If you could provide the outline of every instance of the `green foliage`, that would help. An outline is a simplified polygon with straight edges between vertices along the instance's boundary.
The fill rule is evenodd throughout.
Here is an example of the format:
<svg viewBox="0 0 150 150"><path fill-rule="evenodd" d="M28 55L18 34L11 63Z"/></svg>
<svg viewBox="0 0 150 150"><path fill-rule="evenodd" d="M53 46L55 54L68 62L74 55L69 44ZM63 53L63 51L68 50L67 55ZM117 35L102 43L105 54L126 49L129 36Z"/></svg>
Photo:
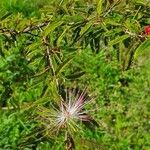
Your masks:
<svg viewBox="0 0 150 150"><path fill-rule="evenodd" d="M35 149L39 150L58 149L81 149L111 149L124 150L129 149L144 150L148 150L150 138L149 132L149 104L150 80L149 76L150 72L149 66L150 60L150 42L149 35L145 35L143 31L145 26L150 24L150 4L148 0L85 0L32 0L1 0L0 5L0 73L0 149L24 149L28 150ZM87 98L95 98L92 102L83 109L86 113L90 114L90 121L86 122L80 121L73 121L72 123L80 129L72 133L66 127L61 124L61 130L54 135L51 129L53 125L51 121L57 120L56 113L52 118L52 114L62 108L65 109L67 106L65 96L71 98L71 101L78 98L67 96L66 90L82 91L87 87L87 93L85 94ZM80 117L80 114L75 117Z"/></svg>

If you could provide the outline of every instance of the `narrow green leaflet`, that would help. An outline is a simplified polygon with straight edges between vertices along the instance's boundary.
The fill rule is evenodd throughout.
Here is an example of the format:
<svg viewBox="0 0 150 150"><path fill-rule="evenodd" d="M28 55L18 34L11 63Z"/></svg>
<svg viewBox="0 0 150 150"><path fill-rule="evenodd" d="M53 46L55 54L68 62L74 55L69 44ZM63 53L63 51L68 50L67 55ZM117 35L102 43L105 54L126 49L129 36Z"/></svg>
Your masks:
<svg viewBox="0 0 150 150"><path fill-rule="evenodd" d="M150 37L146 40L136 49L134 57L136 58L134 59L136 59L141 56L144 55L146 55L148 52L150 55Z"/></svg>
<svg viewBox="0 0 150 150"><path fill-rule="evenodd" d="M62 21L55 21L57 22L50 23L45 29L43 35L46 36L56 29L58 27L64 22Z"/></svg>
<svg viewBox="0 0 150 150"><path fill-rule="evenodd" d="M102 4L103 0L97 0L97 6L96 11L97 9L97 13L99 16L102 12Z"/></svg>
<svg viewBox="0 0 150 150"><path fill-rule="evenodd" d="M63 70L66 65L70 63L70 61L75 57L71 55L72 56L70 56L63 61L62 64L60 64L55 73L56 76Z"/></svg>
<svg viewBox="0 0 150 150"><path fill-rule="evenodd" d="M135 3L143 5L146 5L150 3L148 1L150 0L134 0L135 2Z"/></svg>
<svg viewBox="0 0 150 150"><path fill-rule="evenodd" d="M32 51L34 49L39 48L41 44L39 41L37 43L33 43L26 47L28 48L26 48L29 52Z"/></svg>
<svg viewBox="0 0 150 150"><path fill-rule="evenodd" d="M86 32L87 32L90 27L91 27L93 23L91 22L88 23L82 28L80 32L80 36L81 36Z"/></svg>
<svg viewBox="0 0 150 150"><path fill-rule="evenodd" d="M109 42L109 46L112 46L121 42L130 37L128 36L130 35L121 35L123 36L119 36L117 37L113 40Z"/></svg>
<svg viewBox="0 0 150 150"><path fill-rule="evenodd" d="M0 18L1 21L5 19L11 15L12 15L12 12L8 12L1 17Z"/></svg>
<svg viewBox="0 0 150 150"><path fill-rule="evenodd" d="M57 46L59 47L63 38L64 37L66 32L68 29L69 28L66 28L59 37L57 41Z"/></svg>
<svg viewBox="0 0 150 150"><path fill-rule="evenodd" d="M121 28L117 28L115 29L106 31L105 33L106 34L104 35L109 37L110 36L114 36L116 34L121 32L123 30Z"/></svg>
<svg viewBox="0 0 150 150"><path fill-rule="evenodd" d="M76 72L73 74L66 76L68 79L74 79L79 78L85 74L85 72L83 71L78 71L80 72Z"/></svg>

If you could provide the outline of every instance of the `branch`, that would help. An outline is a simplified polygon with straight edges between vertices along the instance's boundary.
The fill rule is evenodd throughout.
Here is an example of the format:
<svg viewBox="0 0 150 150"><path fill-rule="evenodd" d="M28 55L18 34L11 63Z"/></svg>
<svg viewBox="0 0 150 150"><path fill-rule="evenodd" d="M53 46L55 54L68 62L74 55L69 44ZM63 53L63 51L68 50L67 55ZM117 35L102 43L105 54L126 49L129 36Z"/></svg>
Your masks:
<svg viewBox="0 0 150 150"><path fill-rule="evenodd" d="M24 34L25 33L30 34L34 36L39 36L30 32L32 32L32 31L40 29L38 30L41 30L41 28L47 26L50 21L48 20L42 23L37 25L33 25L32 27L32 25L25 28L21 31L18 31L14 29L2 28L0 28L0 32L3 33L10 33L11 35L15 35L16 36L20 34Z"/></svg>

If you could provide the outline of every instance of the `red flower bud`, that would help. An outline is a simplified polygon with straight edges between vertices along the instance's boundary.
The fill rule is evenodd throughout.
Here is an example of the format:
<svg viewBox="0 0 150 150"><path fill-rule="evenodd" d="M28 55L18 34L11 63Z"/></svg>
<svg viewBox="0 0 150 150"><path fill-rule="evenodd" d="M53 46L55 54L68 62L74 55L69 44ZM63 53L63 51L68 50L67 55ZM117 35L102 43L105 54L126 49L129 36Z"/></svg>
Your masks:
<svg viewBox="0 0 150 150"><path fill-rule="evenodd" d="M144 30L144 34L146 35L150 35L150 25L149 25L145 27Z"/></svg>

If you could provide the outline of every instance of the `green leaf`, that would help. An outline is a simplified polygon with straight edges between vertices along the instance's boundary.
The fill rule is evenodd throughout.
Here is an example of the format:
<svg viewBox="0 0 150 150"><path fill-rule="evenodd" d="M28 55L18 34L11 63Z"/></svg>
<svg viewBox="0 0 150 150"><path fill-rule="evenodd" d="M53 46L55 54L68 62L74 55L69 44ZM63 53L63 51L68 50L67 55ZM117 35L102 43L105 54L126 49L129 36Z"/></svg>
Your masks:
<svg viewBox="0 0 150 150"><path fill-rule="evenodd" d="M130 35L121 35L123 36L119 36L117 37L113 40L109 42L109 46L112 46L121 42L130 37L128 36Z"/></svg>
<svg viewBox="0 0 150 150"><path fill-rule="evenodd" d="M75 57L71 55L72 56L70 56L62 62L58 68L56 70L55 74L56 76L63 70L66 65L70 63L70 61Z"/></svg>
<svg viewBox="0 0 150 150"><path fill-rule="evenodd" d="M5 19L11 15L12 15L12 12L8 12L0 18L1 21Z"/></svg>
<svg viewBox="0 0 150 150"><path fill-rule="evenodd" d="M99 15L101 15L102 11L102 4L103 0L97 0L97 8L96 8L98 16Z"/></svg>
<svg viewBox="0 0 150 150"><path fill-rule="evenodd" d="M29 52L34 50L35 49L39 48L41 44L39 41L38 42L30 44L30 45L25 48L29 51Z"/></svg>
<svg viewBox="0 0 150 150"><path fill-rule="evenodd" d="M63 21L67 23L72 23L70 22L74 23L81 22L85 20L83 16L79 15L72 16L66 15L62 18Z"/></svg>
<svg viewBox="0 0 150 150"><path fill-rule="evenodd" d="M121 20L120 18L118 22L118 19L114 18L116 17L106 17L105 22L104 23L108 25L116 26L120 27L121 25L120 20Z"/></svg>
<svg viewBox="0 0 150 150"><path fill-rule="evenodd" d="M150 38L149 38L146 40L136 49L134 57L135 57L135 59L139 57L147 54L148 52L150 55Z"/></svg>
<svg viewBox="0 0 150 150"><path fill-rule="evenodd" d="M55 21L57 22L50 23L45 29L43 34L45 35L43 36L46 36L56 29L58 27L64 22L62 21Z"/></svg>
<svg viewBox="0 0 150 150"><path fill-rule="evenodd" d="M75 79L79 78L85 74L85 72L84 71L80 71L78 72L77 72L73 74L66 76L66 78L71 79Z"/></svg>
<svg viewBox="0 0 150 150"><path fill-rule="evenodd" d="M82 28L80 32L80 36L82 36L86 31L87 33L87 30L91 27L93 23L91 22L88 23Z"/></svg>
<svg viewBox="0 0 150 150"><path fill-rule="evenodd" d="M122 32L122 29L121 28L117 28L115 29L106 31L105 34L105 36L109 36L107 37L111 36L115 36L115 34Z"/></svg>
<svg viewBox="0 0 150 150"><path fill-rule="evenodd" d="M59 47L62 40L65 35L65 34L68 29L69 28L66 28L59 37L57 41L57 46Z"/></svg>
<svg viewBox="0 0 150 150"><path fill-rule="evenodd" d="M145 5L149 4L149 2L145 0L134 0L135 2L136 3L141 5Z"/></svg>

